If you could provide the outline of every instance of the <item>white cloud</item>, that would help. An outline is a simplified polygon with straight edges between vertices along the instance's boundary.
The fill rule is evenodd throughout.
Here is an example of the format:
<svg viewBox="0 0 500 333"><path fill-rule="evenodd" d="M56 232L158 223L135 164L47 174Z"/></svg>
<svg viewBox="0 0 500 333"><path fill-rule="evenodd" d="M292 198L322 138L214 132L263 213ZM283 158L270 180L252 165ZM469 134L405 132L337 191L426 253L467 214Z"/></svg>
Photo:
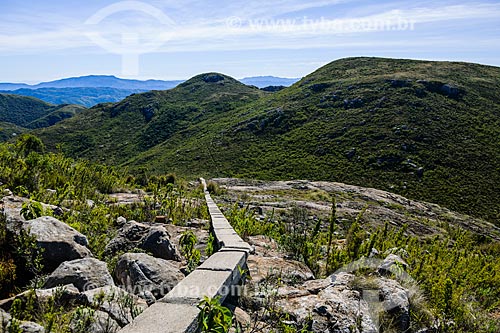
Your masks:
<svg viewBox="0 0 500 333"><path fill-rule="evenodd" d="M322 19L273 19L291 13L296 13L309 9L333 5L342 2L338 0L319 0L306 2L297 0L259 1L249 1L244 7L240 1L225 1L221 4L208 6L206 1L194 0L180 6L178 2L152 2L178 23L174 27L159 25L144 16L136 15L132 21L126 15L97 26L90 26L74 20L54 15L47 17L41 14L36 15L29 29L25 26L22 16L12 16L0 26L4 34L0 36L0 53L11 54L45 52L69 49L87 48L97 50L96 45L86 37L86 33L105 31L104 37L121 43L121 36L124 31L135 32L148 44L148 37L154 41L166 37L166 42L158 51L165 52L186 51L262 49L276 48L289 49L323 47L355 47L368 46L381 42L405 45L409 42L405 39L398 40L401 36L377 36L373 33L381 31L367 28L363 24L389 21L396 24L400 19L415 23L412 44L418 45L419 29L425 30L424 24L446 22L452 20L494 20L500 16L500 4L484 3L467 3L456 5L424 7L417 4L411 9L389 9L376 14L356 17L346 17L334 20ZM447 31L438 31L442 35ZM186 8L190 8L188 14Z"/></svg>

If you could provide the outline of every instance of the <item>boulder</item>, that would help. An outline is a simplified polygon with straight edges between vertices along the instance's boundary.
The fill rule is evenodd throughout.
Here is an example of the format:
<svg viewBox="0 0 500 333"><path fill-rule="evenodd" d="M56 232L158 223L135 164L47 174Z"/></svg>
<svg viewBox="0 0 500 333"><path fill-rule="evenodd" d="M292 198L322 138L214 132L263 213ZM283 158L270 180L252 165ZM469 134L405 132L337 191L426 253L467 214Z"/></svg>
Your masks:
<svg viewBox="0 0 500 333"><path fill-rule="evenodd" d="M6 225L7 229L10 233L15 234L19 232L19 230L26 221L21 215L20 212L22 208L22 204L29 199L10 195L12 196L6 196L2 199L1 204L3 213L6 219Z"/></svg>
<svg viewBox="0 0 500 333"><path fill-rule="evenodd" d="M36 237L38 246L45 250L42 254L43 258L44 269L49 272L55 269L63 262L81 258L92 257L91 251L87 248L88 242L85 236L69 226L53 217L46 216L25 222L23 226L24 230L29 230L30 234Z"/></svg>
<svg viewBox="0 0 500 333"><path fill-rule="evenodd" d="M93 320L90 326L85 328L85 332L90 333L100 333L104 332L109 333L114 333L118 331L121 327L108 313L102 311L96 310L93 315Z"/></svg>
<svg viewBox="0 0 500 333"><path fill-rule="evenodd" d="M164 227L159 226L151 227L148 233L144 238L140 247L146 251L151 253L155 257L170 260L180 261L181 259L180 254L174 244L170 242L170 236L167 232Z"/></svg>
<svg viewBox="0 0 500 333"><path fill-rule="evenodd" d="M136 248L139 248L152 253L156 257L168 260L175 260L180 261L180 255L176 247L170 240L170 235L163 226L151 226L133 221L129 221L119 230L118 235L107 244L105 251L105 255L113 255L121 251L130 251Z"/></svg>
<svg viewBox="0 0 500 333"><path fill-rule="evenodd" d="M405 332L410 328L410 304L407 290L402 287L396 280L381 278L379 281L379 298L383 303L383 309L394 317L400 331Z"/></svg>
<svg viewBox="0 0 500 333"><path fill-rule="evenodd" d="M118 226L122 226L126 224L127 222L126 218L122 216L119 216L116 221L116 223Z"/></svg>
<svg viewBox="0 0 500 333"><path fill-rule="evenodd" d="M80 295L79 302L85 305L97 307L98 310L107 314L112 318L115 323L122 327L128 324L138 315L147 308L146 302L138 297L130 294L124 290L115 286L107 286L85 291Z"/></svg>
<svg viewBox="0 0 500 333"><path fill-rule="evenodd" d="M457 87L451 84L444 84L441 88L441 92L448 96L453 97L457 97L460 93L460 89Z"/></svg>
<svg viewBox="0 0 500 333"><path fill-rule="evenodd" d="M70 325L72 332L79 332L84 331L88 333L103 333L101 332L113 333L117 332L121 328L118 324L110 315L105 312L98 310L94 310L87 308L81 308L72 318Z"/></svg>
<svg viewBox="0 0 500 333"><path fill-rule="evenodd" d="M4 189L2 193L3 193L3 196L12 196L13 194L11 190L9 189Z"/></svg>
<svg viewBox="0 0 500 333"><path fill-rule="evenodd" d="M399 273L400 268L401 269L405 270L408 268L408 264L399 256L394 254L389 254L378 267L378 269L377 270L379 274L384 275L389 275Z"/></svg>
<svg viewBox="0 0 500 333"><path fill-rule="evenodd" d="M113 279L107 269L106 263L93 258L86 258L63 262L47 279L43 288L52 288L61 285L73 284L80 292L110 285L114 285Z"/></svg>
<svg viewBox="0 0 500 333"><path fill-rule="evenodd" d="M279 277L283 282L298 283L314 279L314 275L310 269L305 265L297 261L287 260L276 257L265 257L254 255L250 255L248 258L247 263L252 279L256 283L261 282L270 277Z"/></svg>
<svg viewBox="0 0 500 333"><path fill-rule="evenodd" d="M118 282L128 291L145 299L150 303L168 293L184 276L179 269L173 262L158 258L156 258L144 253L126 253L119 258L114 274Z"/></svg>

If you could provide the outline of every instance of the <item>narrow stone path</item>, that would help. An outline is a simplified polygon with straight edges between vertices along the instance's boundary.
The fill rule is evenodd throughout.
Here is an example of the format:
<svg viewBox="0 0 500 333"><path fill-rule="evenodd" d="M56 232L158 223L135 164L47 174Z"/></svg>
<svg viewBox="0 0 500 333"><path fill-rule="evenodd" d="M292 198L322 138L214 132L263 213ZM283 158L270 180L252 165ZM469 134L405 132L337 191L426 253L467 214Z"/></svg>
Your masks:
<svg viewBox="0 0 500 333"><path fill-rule="evenodd" d="M200 181L203 185L205 197L211 220L211 229L218 247L216 252L180 282L164 297L148 308L131 323L118 332L125 333L194 333L197 329L197 318L199 311L197 305L205 296L212 297L220 296L223 302L227 296L235 294L242 278L241 274L242 268L246 268L247 256L254 250L251 246L239 237L213 200L208 192L205 180L200 177Z"/></svg>

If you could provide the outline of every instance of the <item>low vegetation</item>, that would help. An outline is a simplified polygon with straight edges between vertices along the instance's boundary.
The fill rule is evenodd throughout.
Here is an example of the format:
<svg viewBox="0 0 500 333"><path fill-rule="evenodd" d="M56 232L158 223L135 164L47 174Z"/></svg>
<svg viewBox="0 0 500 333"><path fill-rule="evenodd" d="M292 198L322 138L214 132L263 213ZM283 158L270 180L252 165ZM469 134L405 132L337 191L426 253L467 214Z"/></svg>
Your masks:
<svg viewBox="0 0 500 333"><path fill-rule="evenodd" d="M111 256L105 254L105 247L118 231L117 218L121 216L128 220L149 222L160 216L178 225L183 225L191 219L209 217L201 188L197 185L190 184L172 174L164 175L152 175L144 168L140 173L130 174L124 169L120 170L86 161L67 158L60 153L46 153L43 143L33 135L23 135L14 143L0 143L0 191L11 189L16 195L24 199L20 215L29 220L43 216L55 216L86 236L94 257L107 262L111 268L116 261L118 254ZM44 280L44 270L41 251L34 236L23 230L16 233L8 228L5 215L0 213L0 298L3 299L27 291L26 301L14 301L10 313L14 318L8 332L16 332L21 320L33 320L45 327L46 332L85 332L92 320L93 313L99 308L99 304L80 306L65 302L64 292L46 300L38 300L33 291L42 285ZM183 252L191 266L199 264L200 252L193 247L197 241L194 235L186 233L181 243ZM117 294L118 299L112 302L123 307L120 311L130 311L133 318L138 314L133 302ZM138 193L136 203L119 203L112 194L117 192ZM110 301L103 298L102 302Z"/></svg>
<svg viewBox="0 0 500 333"><path fill-rule="evenodd" d="M265 235L275 240L290 257L303 262L319 277L328 276L345 265L361 258L373 255L373 250L380 254L397 253L408 263L407 273L416 281L417 285L405 286L411 290L419 289L423 291L422 295L414 294L412 308L412 321L421 327L437 326L441 332L497 332L500 328L500 323L496 317L500 304L500 265L498 261L500 254L499 243L488 238L456 227L448 226L447 233L425 238L409 234L406 227L400 228L391 227L388 223L380 227L372 227L364 218L365 207L351 220L339 220L336 215L335 202L333 200L331 213L328 219L311 220L307 209L297 207L281 212L268 213L264 219L258 217L254 210L237 204L227 208L226 213L235 230L245 238L256 235ZM426 316L428 307L432 316Z"/></svg>

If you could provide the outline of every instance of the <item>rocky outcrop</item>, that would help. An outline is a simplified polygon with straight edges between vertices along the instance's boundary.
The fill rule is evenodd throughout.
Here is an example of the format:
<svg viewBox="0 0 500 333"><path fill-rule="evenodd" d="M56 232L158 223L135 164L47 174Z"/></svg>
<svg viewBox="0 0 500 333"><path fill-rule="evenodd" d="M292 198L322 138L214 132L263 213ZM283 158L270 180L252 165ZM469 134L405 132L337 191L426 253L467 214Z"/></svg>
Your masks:
<svg viewBox="0 0 500 333"><path fill-rule="evenodd" d="M43 288L51 288L62 285L73 284L80 292L111 285L114 285L113 279L108 271L106 263L93 258L86 258L63 262L47 279Z"/></svg>
<svg viewBox="0 0 500 333"><path fill-rule="evenodd" d="M317 281L323 287L315 294L308 291L306 286L295 288L289 288L288 293L281 293L277 302L277 305L282 312L289 314L295 323L302 326L310 326L313 332L353 332L374 333L378 332L376 324L371 317L369 304L364 300L361 292L352 288L351 284L355 276L348 273L342 273L331 277L329 282L328 280Z"/></svg>
<svg viewBox="0 0 500 333"><path fill-rule="evenodd" d="M300 283L305 281L314 279L314 275L310 269L307 266L300 262L291 260L286 260L276 257L266 257L254 255L250 255L247 260L247 263L252 279L255 283L259 283L272 276L276 278L280 278L284 283Z"/></svg>
<svg viewBox="0 0 500 333"><path fill-rule="evenodd" d="M23 228L36 238L38 246L45 250L42 252L44 269L49 272L56 268L63 262L81 258L92 257L91 251L87 248L88 244L87 238L82 234L77 231L66 224L52 217L46 216L27 221L23 224Z"/></svg>
<svg viewBox="0 0 500 333"><path fill-rule="evenodd" d="M137 248L150 252L156 257L168 260L173 260L180 261L180 255L176 247L170 240L170 235L163 226L152 226L134 221L129 221L120 229L117 236L108 243L105 250L106 255L113 255L120 251L130 251Z"/></svg>
<svg viewBox="0 0 500 333"><path fill-rule="evenodd" d="M406 331L410 326L410 304L407 290L397 281L376 274L377 266L375 265L372 269L375 273L365 278L360 277L348 272L338 272L325 279L310 280L297 284L290 283L282 285L275 285L269 289L262 288L262 280L260 276L250 280L250 304L253 309L268 306L270 299L274 302L279 312L287 316L290 320L290 324L300 327L308 327L314 332L369 332L376 333L381 325L389 325L378 321L380 317L390 318L391 326L399 331ZM380 261L379 267L386 265L393 264L397 256L391 255L384 261ZM251 264L249 258L249 268L256 263Z"/></svg>
<svg viewBox="0 0 500 333"><path fill-rule="evenodd" d="M158 258L156 258L144 253L128 253L120 256L114 274L119 284L128 291L144 299L149 303L155 302L155 299L158 299L167 294L184 276L179 269L173 262Z"/></svg>

